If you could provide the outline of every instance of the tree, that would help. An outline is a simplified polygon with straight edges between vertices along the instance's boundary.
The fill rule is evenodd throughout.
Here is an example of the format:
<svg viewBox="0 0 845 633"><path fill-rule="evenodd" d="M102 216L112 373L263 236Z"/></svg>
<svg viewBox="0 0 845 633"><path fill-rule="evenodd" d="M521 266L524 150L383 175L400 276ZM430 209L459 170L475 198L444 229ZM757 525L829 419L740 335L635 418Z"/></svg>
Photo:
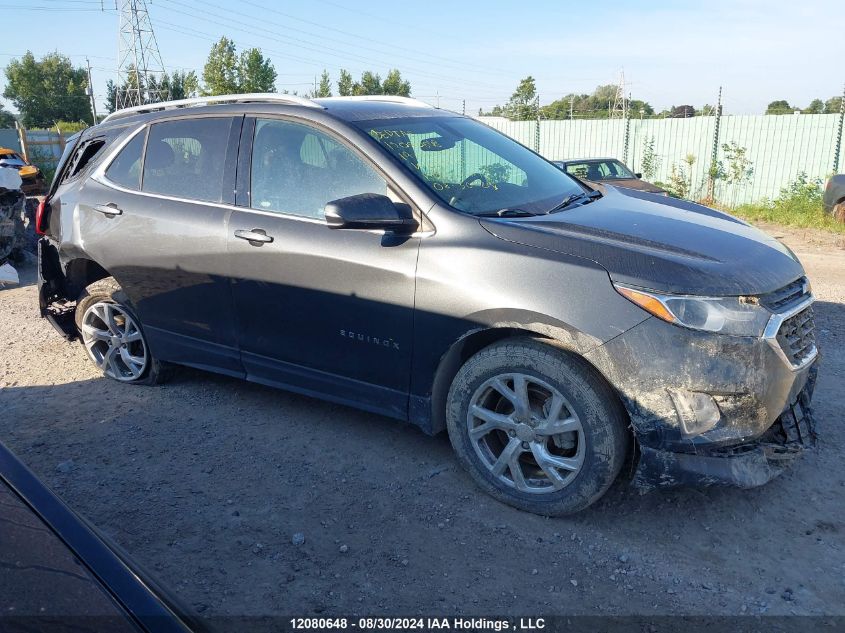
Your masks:
<svg viewBox="0 0 845 633"><path fill-rule="evenodd" d="M576 118L602 119L609 117L617 91L617 86L613 84L596 86L592 94L577 94L571 93L541 108L542 118L551 119L569 119L570 115ZM642 100L630 99L628 103L628 107L631 117L650 117L655 115L654 109L650 104Z"/></svg>
<svg viewBox="0 0 845 633"><path fill-rule="evenodd" d="M259 48L246 49L238 57L235 43L224 36L212 47L203 70L203 94L208 95L238 94L260 92L275 92L275 82L277 74L271 61L263 56Z"/></svg>
<svg viewBox="0 0 845 633"><path fill-rule="evenodd" d="M57 120L93 122L88 98L86 94L87 74L84 68L74 68L68 57L55 53L48 54L37 61L31 52L27 52L20 60L14 59L10 61L5 72L8 84L2 95L9 98L20 113L24 125L28 127L51 127Z"/></svg>
<svg viewBox="0 0 845 633"><path fill-rule="evenodd" d="M106 82L106 109L109 114L114 112L117 108L116 104L117 100L117 87L114 81L110 79Z"/></svg>
<svg viewBox="0 0 845 633"><path fill-rule="evenodd" d="M684 105L680 106L673 106L669 115L670 118L689 118L695 116L695 108L690 105Z"/></svg>
<svg viewBox="0 0 845 633"><path fill-rule="evenodd" d="M237 75L237 93L258 93L275 92L275 82L277 74L271 61L264 58L259 48L251 48L241 53Z"/></svg>
<svg viewBox="0 0 845 633"><path fill-rule="evenodd" d="M199 83L195 71L174 71L171 75L165 72L159 80L151 76L150 83L150 95L153 101L168 100L177 100L184 99L196 96L199 91Z"/></svg>
<svg viewBox="0 0 845 633"><path fill-rule="evenodd" d="M332 96L330 75L327 70L324 69L322 73L319 85L315 88L314 92L310 96L313 98L324 98Z"/></svg>
<svg viewBox="0 0 845 633"><path fill-rule="evenodd" d="M788 114L792 114L796 109L785 100L777 100L770 103L767 107L765 114L767 115Z"/></svg>
<svg viewBox="0 0 845 633"><path fill-rule="evenodd" d="M841 109L842 105L843 97L839 96L835 97L832 97L825 102L825 113L839 113Z"/></svg>
<svg viewBox="0 0 845 633"><path fill-rule="evenodd" d="M532 76L528 76L521 80L505 108L508 114L509 118L517 120L527 120L536 118L539 114L537 110L537 101L536 82Z"/></svg>
<svg viewBox="0 0 845 633"><path fill-rule="evenodd" d="M354 85L354 81L350 73L346 69L341 69L339 78L337 83L339 95L342 96L351 96L353 93Z"/></svg>
<svg viewBox="0 0 845 633"><path fill-rule="evenodd" d="M238 63L235 44L224 36L216 43L212 47L203 70L202 77L204 85L203 92L207 95L218 95L239 93L238 72Z"/></svg>
<svg viewBox="0 0 845 633"><path fill-rule="evenodd" d="M7 128L14 128L16 119L11 113L4 109L4 105L0 104L0 129Z"/></svg>
<svg viewBox="0 0 845 633"><path fill-rule="evenodd" d="M820 99L815 99L811 101L808 107L801 111L806 114L819 114L823 113L824 109L824 102Z"/></svg>
<svg viewBox="0 0 845 633"><path fill-rule="evenodd" d="M383 94L383 92L380 75L371 71L363 71L360 82L356 82L353 88L353 95L378 95Z"/></svg>
<svg viewBox="0 0 845 633"><path fill-rule="evenodd" d="M402 96L406 97L410 96L411 87L409 82L402 79L400 71L397 69L393 69L389 71L382 85L383 94L388 95Z"/></svg>

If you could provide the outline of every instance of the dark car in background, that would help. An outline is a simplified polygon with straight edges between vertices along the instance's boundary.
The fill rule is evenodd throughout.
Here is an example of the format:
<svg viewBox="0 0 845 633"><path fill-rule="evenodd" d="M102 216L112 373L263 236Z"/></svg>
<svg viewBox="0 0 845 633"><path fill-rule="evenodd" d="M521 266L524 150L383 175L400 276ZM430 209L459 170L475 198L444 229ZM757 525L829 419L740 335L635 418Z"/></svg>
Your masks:
<svg viewBox="0 0 845 633"><path fill-rule="evenodd" d="M586 182L603 183L657 194L668 195L665 190L642 179L642 174L633 172L619 160L611 158L593 158L587 159L555 160L551 162L564 171Z"/></svg>
<svg viewBox="0 0 845 633"><path fill-rule="evenodd" d="M309 99L287 95L232 95L142 106L116 112L76 137L37 216L40 312L66 337L80 339L92 362L108 377L127 384L151 384L165 379L173 365L187 365L315 396L415 424L429 434L447 430L458 459L485 492L516 507L549 516L576 512L600 498L623 471L643 487L694 484L760 485L776 475L815 438L809 408L817 361L810 288L799 260L775 239L724 213L685 201L610 186L595 191L522 145L473 119L397 96Z"/></svg>
<svg viewBox="0 0 845 633"><path fill-rule="evenodd" d="M60 500L14 455L0 442L0 570L0 631L89 631L169 633L186 633L203 630L200 624L186 615L186 611L120 551L117 547L107 542L95 529Z"/></svg>
<svg viewBox="0 0 845 633"><path fill-rule="evenodd" d="M845 174L838 174L830 177L826 185L823 197L823 201L824 211L832 215L839 221L845 223Z"/></svg>

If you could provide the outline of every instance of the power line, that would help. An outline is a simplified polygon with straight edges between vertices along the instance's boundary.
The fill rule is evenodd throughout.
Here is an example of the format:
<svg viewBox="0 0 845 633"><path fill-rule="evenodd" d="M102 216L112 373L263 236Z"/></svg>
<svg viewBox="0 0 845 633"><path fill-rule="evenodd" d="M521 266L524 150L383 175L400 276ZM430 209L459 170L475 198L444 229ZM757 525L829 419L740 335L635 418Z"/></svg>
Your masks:
<svg viewBox="0 0 845 633"><path fill-rule="evenodd" d="M205 10L201 13L194 12L194 7L179 0L168 0L168 5L157 5L169 11L235 30L251 33L258 31L264 32L276 39L283 39L294 43L305 49L346 60L355 58L366 63L382 65L382 61L352 53L348 51L335 48L320 43L281 34L276 30L269 29ZM425 76L458 85L465 86L469 84L491 88L498 90L498 86L472 80L457 80L422 69L405 66L406 70L412 71L421 76ZM270 24L286 30L293 30L288 26L265 20L261 20L261 24ZM175 4L187 7L193 11L185 11L170 5ZM233 26L233 24L240 24L248 29L244 29ZM227 22L219 22L223 19Z"/></svg>

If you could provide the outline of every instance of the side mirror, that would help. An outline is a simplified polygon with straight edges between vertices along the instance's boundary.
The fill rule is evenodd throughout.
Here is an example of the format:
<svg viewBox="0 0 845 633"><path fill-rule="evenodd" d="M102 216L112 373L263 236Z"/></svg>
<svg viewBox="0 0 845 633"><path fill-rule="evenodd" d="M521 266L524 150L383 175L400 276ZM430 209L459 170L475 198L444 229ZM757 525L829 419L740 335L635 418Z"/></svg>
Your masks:
<svg viewBox="0 0 845 633"><path fill-rule="evenodd" d="M642 177L642 173L638 172L634 174L637 179L641 179Z"/></svg>
<svg viewBox="0 0 845 633"><path fill-rule="evenodd" d="M395 203L385 195L365 193L334 200L326 204L324 209L326 221L329 228L336 229L381 229L394 231L413 232L419 225L412 215L409 205L401 203Z"/></svg>

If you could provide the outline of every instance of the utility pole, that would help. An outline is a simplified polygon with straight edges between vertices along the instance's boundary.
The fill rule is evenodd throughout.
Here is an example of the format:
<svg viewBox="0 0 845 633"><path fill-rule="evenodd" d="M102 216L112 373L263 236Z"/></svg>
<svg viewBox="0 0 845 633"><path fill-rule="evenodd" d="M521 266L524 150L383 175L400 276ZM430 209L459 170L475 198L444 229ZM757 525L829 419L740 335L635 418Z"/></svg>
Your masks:
<svg viewBox="0 0 845 633"><path fill-rule="evenodd" d="M93 88L91 73L91 67L88 58L86 58L87 72L87 93L89 97L90 101L93 118L94 125L96 125L98 121L96 107L95 98Z"/></svg>
<svg viewBox="0 0 845 633"><path fill-rule="evenodd" d="M574 103L574 94L570 99L570 114L569 119L571 120L573 119Z"/></svg>
<svg viewBox="0 0 845 633"><path fill-rule="evenodd" d="M539 96L537 94L535 102L536 121L535 128L535 136L534 149L538 154L540 150L540 121L541 117L540 110L540 103Z"/></svg>

